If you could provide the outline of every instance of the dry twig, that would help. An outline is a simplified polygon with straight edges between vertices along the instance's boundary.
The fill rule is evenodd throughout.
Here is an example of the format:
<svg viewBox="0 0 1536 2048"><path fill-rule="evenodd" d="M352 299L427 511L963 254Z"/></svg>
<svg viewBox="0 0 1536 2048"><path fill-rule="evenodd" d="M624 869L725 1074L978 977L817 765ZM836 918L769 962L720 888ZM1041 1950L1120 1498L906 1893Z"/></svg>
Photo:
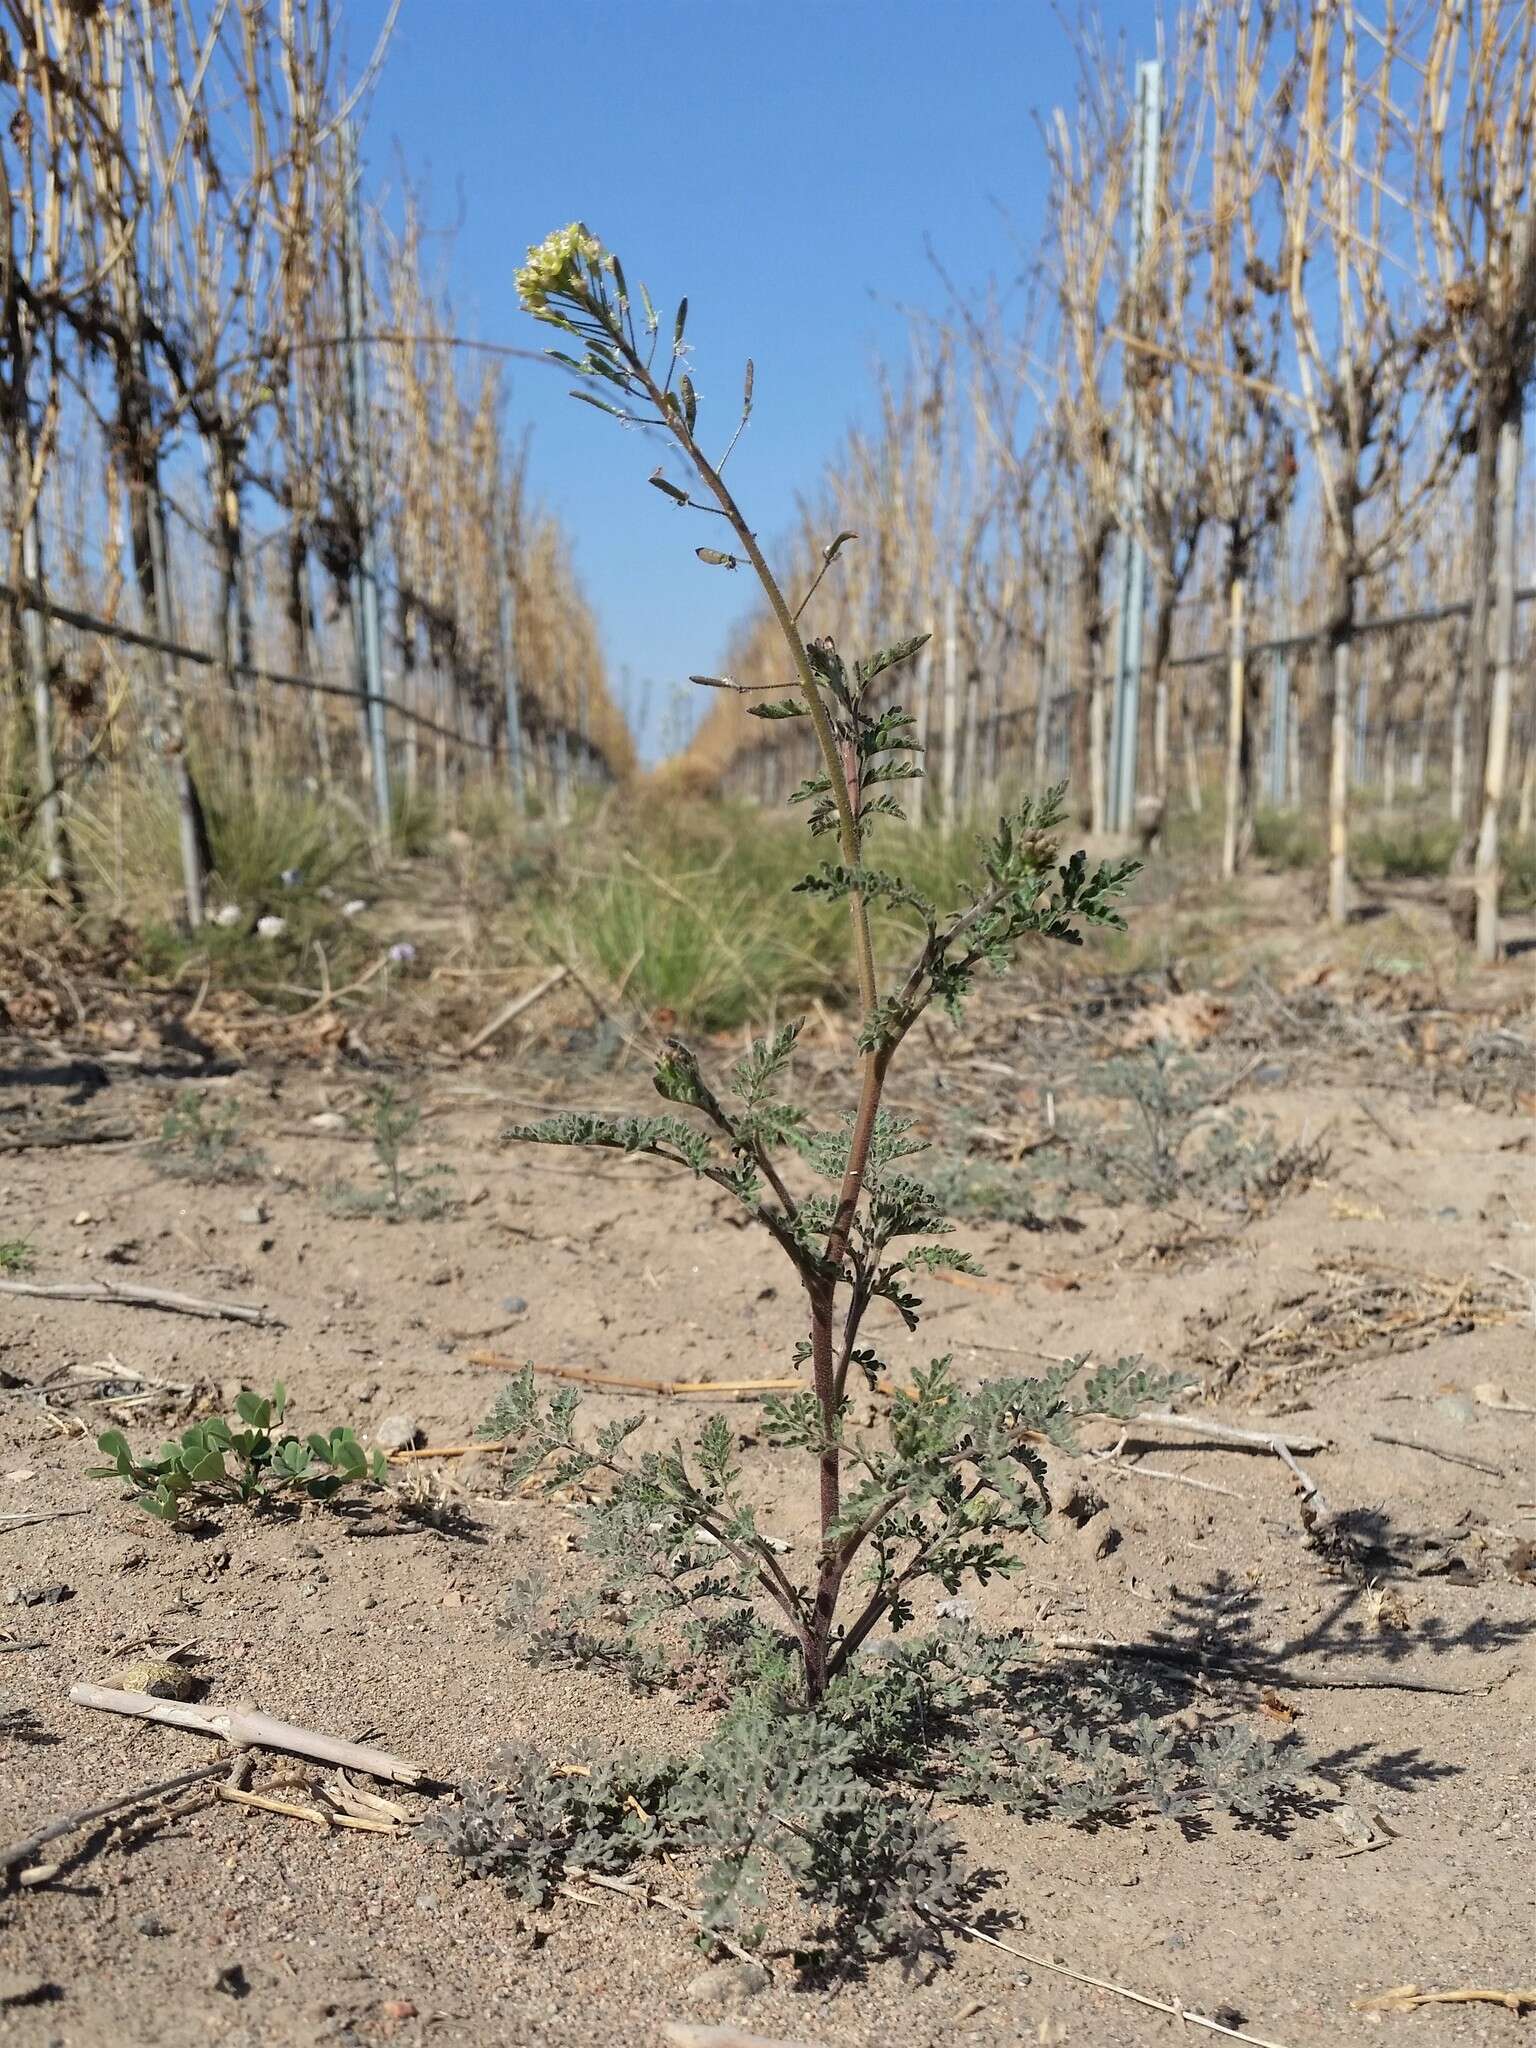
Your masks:
<svg viewBox="0 0 1536 2048"><path fill-rule="evenodd" d="M1467 1454L1446 1450L1419 1440L1376 1431L1372 1431L1369 1436L1374 1442L1418 1451L1440 1460L1497 1477L1505 1477L1504 1468Z"/></svg>
<svg viewBox="0 0 1536 2048"><path fill-rule="evenodd" d="M0 1293L43 1299L104 1302L153 1308L202 1317L237 1321L264 1327L285 1327L264 1307L201 1298L159 1288L103 1282L40 1283L0 1279Z"/></svg>
<svg viewBox="0 0 1536 2048"><path fill-rule="evenodd" d="M1281 2044L1247 2032L1185 2008L1181 2004L1166 2002L1093 1975L1076 1970L1056 1960L1026 1951L1007 1941L961 1921L947 1918L945 1923L957 1932L1014 1956L1038 1968L1047 1970L1178 2019L1182 2026L1192 2026L1249 2044L1254 2048L1281 2048Z"/></svg>
<svg viewBox="0 0 1536 2048"><path fill-rule="evenodd" d="M1394 1988L1366 1999L1351 2001L1350 2010L1366 2012L1404 2012L1430 2005L1473 2003L1488 2003L1502 2006L1517 2014L1536 2006L1536 1986L1505 1990L1474 1986L1438 1991L1422 1992L1414 1984Z"/></svg>
<svg viewBox="0 0 1536 2048"><path fill-rule="evenodd" d="M472 1054L510 1023L571 976L568 967L562 965L532 989L509 1001L478 1031L465 1043L461 1050L464 1057Z"/></svg>
<svg viewBox="0 0 1536 2048"><path fill-rule="evenodd" d="M698 1910L642 1881L608 1876L578 1867L570 1870L571 1878L632 1898L648 1906L656 1906L690 1920L696 1925L703 1926L703 1916ZM755 1962L758 1958L717 1929L711 1929L710 1938L743 1962ZM557 1887L561 1894L583 1904L594 1903L566 1882Z"/></svg>
<svg viewBox="0 0 1536 2048"><path fill-rule="evenodd" d="M774 1378L731 1380L664 1380L609 1374L587 1367L561 1366L517 1359L491 1351L475 1351L468 1354L470 1364L515 1373L527 1368L540 1375L593 1387L598 1390L635 1391L668 1396L712 1396L731 1399L753 1397L763 1393L799 1390L803 1382L795 1378ZM474 1448L494 1448L485 1444Z"/></svg>
<svg viewBox="0 0 1536 2048"><path fill-rule="evenodd" d="M1328 1440L1237 1428L1201 1418L1181 1416L1168 1411L1151 1411L1137 1415L1132 1421L1127 1434L1144 1425L1156 1424L1219 1442L1265 1451L1281 1444L1290 1452L1304 1455L1323 1451L1329 1447Z"/></svg>
<svg viewBox="0 0 1536 2048"><path fill-rule="evenodd" d="M228 1768L227 1759L115 1795L106 1801L56 1817L42 1827L0 1851L0 1871L10 1871L29 1862L38 1849L79 1829L131 1806L143 1804L224 1775Z"/></svg>
<svg viewBox="0 0 1536 2048"><path fill-rule="evenodd" d="M189 1705L138 1692L129 1692L82 1682L71 1687L69 1699L83 1706L212 1735L237 1748L256 1747L293 1753L413 1787L429 1776L424 1767L371 1747L284 1722L242 1703L226 1708Z"/></svg>

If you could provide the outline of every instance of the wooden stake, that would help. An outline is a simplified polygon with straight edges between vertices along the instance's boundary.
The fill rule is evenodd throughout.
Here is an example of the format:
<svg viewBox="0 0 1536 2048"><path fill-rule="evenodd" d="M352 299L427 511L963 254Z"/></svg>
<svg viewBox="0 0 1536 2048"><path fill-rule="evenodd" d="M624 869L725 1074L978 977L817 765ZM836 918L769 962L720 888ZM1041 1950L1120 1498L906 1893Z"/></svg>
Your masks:
<svg viewBox="0 0 1536 2048"><path fill-rule="evenodd" d="M1474 860L1475 928L1477 959L1489 964L1497 960L1500 952L1499 899L1500 882L1499 825L1508 770L1514 682L1515 640L1515 548L1521 440L1519 412L1500 426L1498 446L1493 673L1487 720L1482 807Z"/></svg>
<svg viewBox="0 0 1536 2048"><path fill-rule="evenodd" d="M1244 583L1241 576L1233 576L1230 586L1227 747L1222 871L1223 879L1234 880L1238 867L1246 681L1246 663L1244 629Z"/></svg>
<svg viewBox="0 0 1536 2048"><path fill-rule="evenodd" d="M955 591L952 586L945 591L942 693L942 751L940 763L941 793L941 833L946 838L950 837L954 825L959 713L957 663L958 656Z"/></svg>

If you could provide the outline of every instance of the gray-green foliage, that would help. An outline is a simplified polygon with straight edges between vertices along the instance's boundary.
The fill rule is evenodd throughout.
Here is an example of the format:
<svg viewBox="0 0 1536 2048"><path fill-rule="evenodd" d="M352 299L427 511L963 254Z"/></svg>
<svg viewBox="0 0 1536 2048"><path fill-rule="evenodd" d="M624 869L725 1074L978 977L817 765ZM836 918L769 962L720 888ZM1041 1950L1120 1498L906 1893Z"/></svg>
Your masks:
<svg viewBox="0 0 1536 2048"><path fill-rule="evenodd" d="M1187 1826L1218 1810L1251 1824L1271 1822L1292 1801L1305 1758L1291 1741L1274 1746L1238 1724L1190 1731L1170 1717L1178 1699L1158 1680L1091 1667L1065 1677L1015 1639L981 1637L964 1624L920 1637L882 1640L881 1650L833 1680L814 1714L796 1710L790 1665L765 1638L737 1643L738 1693L711 1741L689 1758L616 1757L577 1776L527 1748L504 1752L489 1781L468 1784L431 1816L424 1830L476 1875L499 1877L522 1903L538 1906L585 1869L618 1876L661 1856L698 1855L705 1861L698 1889L704 1933L760 1943L770 1902L788 1887L814 1923L801 1960L855 1969L863 1957L897 1956L908 1966L939 1954L956 1920L973 1918L987 1881L969 1869L957 1833L929 1810L936 1796L1094 1827L1158 1815Z"/></svg>
<svg viewBox="0 0 1536 2048"><path fill-rule="evenodd" d="M365 1452L350 1428L341 1426L302 1437L281 1428L287 1405L287 1392L279 1381L269 1397L246 1391L237 1396L235 1421L214 1418L191 1425L178 1440L168 1441L155 1453L136 1458L123 1431L113 1428L98 1436L97 1446L112 1462L89 1470L87 1477L123 1479L130 1489L128 1497L164 1523L175 1525L187 1507L232 1503L250 1505L299 1496L314 1501L330 1501L347 1486L377 1486L387 1470L381 1451Z"/></svg>
<svg viewBox="0 0 1536 2048"><path fill-rule="evenodd" d="M403 1161L404 1150L420 1123L420 1105L398 1091L392 1083L383 1082L368 1091L366 1112L357 1118L354 1127L369 1138L384 1184L376 1189L359 1189L340 1182L330 1189L330 1204L339 1215L383 1215L392 1222L407 1218L431 1221L451 1212L455 1203L444 1183L452 1178L453 1168L441 1164L408 1170Z"/></svg>
<svg viewBox="0 0 1536 2048"><path fill-rule="evenodd" d="M1190 1203L1244 1202L1265 1185L1281 1159L1271 1127L1224 1103L1231 1076L1209 1074L1197 1060L1158 1040L1144 1052L1112 1058L1090 1072L1088 1091L1117 1106L1118 1114L1106 1125L1068 1115L1062 1126L1071 1147L1064 1177L1071 1188L1115 1203L1137 1201L1158 1209Z"/></svg>
<svg viewBox="0 0 1536 2048"><path fill-rule="evenodd" d="M696 547L708 567L752 566L780 632L796 695L748 707L760 718L810 720L817 766L792 797L826 855L794 885L805 898L845 910L859 995L854 1110L820 1123L791 1094L797 1024L759 1040L729 1073L712 1076L685 1042L664 1042L652 1078L668 1109L652 1116L577 1113L509 1128L508 1140L613 1150L663 1161L727 1193L779 1246L804 1296L808 1337L794 1350L804 1387L764 1402L755 1434L814 1487L818 1536L802 1569L762 1530L743 1474L744 1436L719 1413L663 1450L635 1445L639 1414L584 1427L574 1388L543 1396L528 1369L502 1391L484 1432L504 1442L513 1475L585 1492L595 1586L546 1610L537 1586L515 1588L508 1619L543 1662L612 1662L642 1685L666 1676L731 1709L703 1754L634 1790L660 1845L706 1851L705 1927L750 1925L770 1856L832 1920L842 1949L922 1954L968 1893L954 1837L903 1790L918 1779L971 1797L992 1786L1003 1753L1010 1784L1037 1767L999 1701L997 1731L979 1719L986 1660L930 1651L874 1656L876 1631L898 1646L921 1597L1012 1574L1049 1513L1044 1447L1070 1454L1080 1416L1132 1416L1179 1385L1131 1358L966 1386L941 1356L901 1383L866 1326L877 1313L916 1329L926 1275L973 1270L936 1192L911 1167L924 1142L881 1102L891 1064L931 1003L958 1015L983 971L1002 972L1027 943L1079 944L1095 928L1124 928L1118 905L1138 864L1062 856L1063 790L1023 798L980 842L969 881L924 889L901 871L901 838L887 835L878 861L870 841L903 816L898 793L920 771L914 718L890 698L891 681L927 637L904 636L856 660L798 626L816 586L793 606L721 475L737 436L712 460L703 448L681 303L667 352L649 295L632 299L620 262L577 222L531 251L517 283L526 308L578 340L581 357L550 352L585 385L576 396L624 422L657 428L690 470L699 498L657 469L649 480L674 506L725 521L734 548ZM448 1845L538 1897L613 1835L620 1782L609 1773L568 1791L523 1756L441 1823ZM1117 1737L1057 1745L1071 1798L1101 1807L1121 1755ZM905 948L896 972L881 975L876 938ZM945 1719L965 1740L940 1756L932 1732ZM816 584L855 535L828 543ZM641 1834L625 1825L616 1854L639 1853ZM752 409L750 365L736 435Z"/></svg>
<svg viewBox="0 0 1536 2048"><path fill-rule="evenodd" d="M834 1439L849 1480L810 1579L797 1583L758 1520L742 1483L740 1434L718 1413L702 1424L690 1445L629 1455L628 1441L644 1420L638 1413L586 1430L579 1428L580 1394L572 1387L544 1396L529 1369L503 1389L482 1431L506 1444L511 1477L537 1475L548 1491L600 1479L604 1486L587 1510L589 1546L601 1560L606 1588L621 1595L628 1660L639 1669L645 1633L664 1618L708 1632L746 1604L766 1599L803 1653L821 1601L852 1591L851 1615L829 1642L825 1674L836 1677L881 1623L900 1630L913 1618L915 1594L928 1582L955 1596L965 1584L1013 1574L1023 1561L1012 1539L1040 1533L1049 1509L1042 1444L1074 1450L1074 1422L1083 1415L1130 1416L1165 1399L1182 1383L1128 1358L1085 1374L1086 1360L1074 1359L1038 1377L1008 1377L971 1390L954 1379L948 1358L939 1358L884 1403L877 1426L857 1425L854 1401L844 1395L834 1418ZM758 1430L775 1450L820 1459L826 1446L819 1406L809 1390L764 1401ZM910 1264L870 1260L869 1271L888 1291L899 1313L915 1321L921 1302L906 1284ZM871 1348L854 1347L848 1363L875 1383L889 1370Z"/></svg>
<svg viewBox="0 0 1536 2048"><path fill-rule="evenodd" d="M737 1482L730 1431L712 1423L690 1452L628 1461L620 1433L610 1447L578 1445L566 1407L541 1411L527 1384L511 1390L494 1424L574 1468L596 1456L621 1492L643 1500L688 1545L707 1535L747 1591L755 1584L788 1621L812 1704L876 1619L903 1604L912 1577L1003 1570L1008 1536L1028 1530L1042 1508L1043 1478L1029 1430L1065 1426L1066 1397L1024 1381L977 1395L958 1388L941 1361L893 1411L887 1441L850 1430L849 1374L880 1380L888 1371L861 1329L876 1301L915 1328L922 1303L912 1281L939 1268L967 1269L966 1256L939 1241L951 1228L932 1192L899 1165L921 1146L881 1105L890 1063L930 1003L958 1013L981 970L1002 971L1027 941L1079 944L1090 928L1124 926L1117 905L1139 863L1089 863L1081 851L1060 859L1061 788L1023 800L980 841L973 876L957 889L928 893L869 849L875 830L904 819L898 792L921 773L916 721L890 694L894 676L928 640L910 633L853 658L799 626L818 585L856 535L843 531L826 544L812 587L792 606L722 474L752 411L754 374L748 364L736 430L713 460L703 445L682 300L665 347L660 316L644 287L633 297L618 258L577 221L532 248L516 279L524 308L579 343L582 354L549 353L581 381L574 395L613 418L658 429L694 480L680 486L658 465L649 480L674 507L725 522L733 546L694 548L707 567L752 567L781 638L796 694L747 708L769 721L808 719L816 767L790 798L830 853L794 886L804 895L846 907L859 995L858 1105L841 1127L818 1129L785 1094L796 1026L762 1041L719 1089L686 1044L668 1040L655 1067L655 1087L683 1116L568 1116L508 1130L508 1138L646 1153L725 1189L771 1234L795 1270L808 1308L808 1389L764 1416L771 1439L816 1474L821 1536L814 1580L793 1585L758 1532ZM845 1578L858 1559L873 1566L873 1587L851 1629L837 1624ZM875 912L883 935L905 934L906 968L881 980Z"/></svg>
<svg viewBox="0 0 1536 2048"><path fill-rule="evenodd" d="M716 1416L690 1448L628 1460L624 1421L577 1439L578 1397L568 1389L543 1402L529 1374L505 1390L485 1429L513 1443L526 1470L543 1463L562 1485L601 1465L614 1486L604 1512L632 1509L672 1546L675 1583L688 1583L699 1538L710 1547L704 1578L717 1600L764 1594L778 1606L801 1648L813 1697L882 1617L909 1612L911 1586L929 1576L949 1587L1013 1569L1009 1538L1035 1531L1047 1508L1038 1439L1067 1444L1074 1412L1132 1413L1141 1400L1165 1397L1176 1383L1147 1374L1131 1359L1070 1391L1083 1361L1038 1379L1012 1378L975 1391L961 1386L940 1358L889 1404L881 1431L854 1429L849 1384L889 1379L890 1366L862 1334L867 1313L881 1302L911 1330L920 1321L922 1276L937 1269L974 1270L968 1256L943 1241L953 1229L932 1189L906 1169L923 1147L908 1121L875 1108L863 1137L864 1161L854 1202L845 1197L857 1121L822 1127L785 1096L798 1029L793 1023L754 1044L716 1091L688 1046L669 1039L655 1065L655 1088L679 1112L642 1117L575 1113L508 1130L508 1139L622 1150L663 1159L727 1191L779 1243L814 1306L842 1293L830 1402L818 1388L765 1404L761 1432L776 1449L839 1470L839 1500L824 1516L816 1579L795 1586L760 1533L740 1487L735 1436ZM980 853L985 877L965 904L944 915L889 875L862 874L865 892L905 901L923 928L908 975L865 1026L873 1057L886 1062L931 999L959 1006L980 966L1000 966L1025 935L1078 941L1082 923L1119 922L1110 905L1127 878L1121 870L1090 873L1078 857L1058 867L1049 834L1062 818L1059 790L1005 818ZM869 1575L855 1617L835 1640L833 1617L855 1563ZM846 891L850 875L832 866L807 879L809 886ZM843 669L823 660L837 680L837 702L852 701ZM795 1193L788 1178L798 1168L812 1184Z"/></svg>
<svg viewBox="0 0 1536 2048"><path fill-rule="evenodd" d="M247 1181L260 1178L267 1170L264 1154L245 1140L238 1105L227 1099L214 1106L193 1090L181 1090L163 1119L159 1138L150 1149L161 1172L202 1185Z"/></svg>
<svg viewBox="0 0 1536 2048"><path fill-rule="evenodd" d="M1060 1161L1053 1146L1049 1155L1037 1154L1019 1166L953 1152L943 1154L925 1176L933 1192L949 1213L967 1218L1010 1223L1037 1230L1060 1221L1064 1198Z"/></svg>

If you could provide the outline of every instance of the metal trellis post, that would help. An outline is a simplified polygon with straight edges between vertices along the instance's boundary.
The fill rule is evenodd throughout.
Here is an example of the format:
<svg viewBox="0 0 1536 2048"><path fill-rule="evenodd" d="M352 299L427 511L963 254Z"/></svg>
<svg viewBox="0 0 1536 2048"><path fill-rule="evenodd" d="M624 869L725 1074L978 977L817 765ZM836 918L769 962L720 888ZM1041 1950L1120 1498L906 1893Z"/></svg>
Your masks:
<svg viewBox="0 0 1536 2048"><path fill-rule="evenodd" d="M348 349L348 392L355 488L360 530L360 557L354 576L354 628L358 635L359 679L369 743L378 837L382 851L388 851L391 824L387 734L384 697L374 487L371 447L369 382L366 344L360 184L354 128L349 121L342 127L342 165L347 197L345 251L345 321Z"/></svg>
<svg viewBox="0 0 1536 2048"><path fill-rule="evenodd" d="M1120 551L1120 601L1108 813L1109 829L1122 832L1131 829L1135 805L1146 564L1140 533L1144 499L1147 454L1145 428L1128 396L1128 484ZM1161 120L1161 65L1156 59L1138 65L1135 202L1132 224L1131 275L1139 302L1148 252L1155 236Z"/></svg>
<svg viewBox="0 0 1536 2048"><path fill-rule="evenodd" d="M503 495L499 480L493 492L493 542L496 558L498 601L498 650L504 685L508 770L516 813L522 817L526 811L526 779L518 681L516 669L512 586L507 552Z"/></svg>

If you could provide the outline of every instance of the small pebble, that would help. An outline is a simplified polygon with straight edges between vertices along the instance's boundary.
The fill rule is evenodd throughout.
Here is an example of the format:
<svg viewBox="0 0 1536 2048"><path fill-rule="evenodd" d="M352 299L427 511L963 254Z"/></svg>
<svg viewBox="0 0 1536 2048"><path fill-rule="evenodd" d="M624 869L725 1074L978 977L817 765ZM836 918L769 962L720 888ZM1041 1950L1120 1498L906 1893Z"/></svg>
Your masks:
<svg viewBox="0 0 1536 2048"><path fill-rule="evenodd" d="M169 1925L153 1912L147 1912L133 1916L131 1924L136 1932L147 1937L163 1937L171 1932Z"/></svg>
<svg viewBox="0 0 1536 2048"><path fill-rule="evenodd" d="M502 1311L509 1315L521 1315L527 1311L528 1305L526 1299L516 1296L509 1296L502 1298L500 1305Z"/></svg>
<svg viewBox="0 0 1536 2048"><path fill-rule="evenodd" d="M239 1209L237 1216L238 1222L243 1225L260 1225L266 1223L269 1219L268 1211L262 1203L258 1202Z"/></svg>
<svg viewBox="0 0 1536 2048"><path fill-rule="evenodd" d="M374 1444L382 1450L390 1452L412 1448L421 1440L423 1433L416 1419L408 1414L394 1414L384 1417L372 1433Z"/></svg>
<svg viewBox="0 0 1536 2048"><path fill-rule="evenodd" d="M371 1402L379 1392L379 1384L375 1379L361 1378L348 1384L345 1391L350 1399L363 1403Z"/></svg>
<svg viewBox="0 0 1536 2048"><path fill-rule="evenodd" d="M1373 1845L1377 1838L1375 1829L1353 1804L1346 1803L1331 1810L1329 1816L1335 1826L1352 1846L1363 1848Z"/></svg>
<svg viewBox="0 0 1536 2048"><path fill-rule="evenodd" d="M140 1693L153 1697L181 1701L192 1700L198 1689L195 1674L185 1666L162 1660L141 1660L124 1665L113 1675L110 1682L115 1690Z"/></svg>
<svg viewBox="0 0 1536 2048"><path fill-rule="evenodd" d="M1464 1425L1473 1423L1476 1419L1476 1407L1473 1401L1464 1394L1449 1394L1437 1398L1433 1405L1436 1412L1446 1419Z"/></svg>
<svg viewBox="0 0 1536 2048"><path fill-rule="evenodd" d="M756 1963L733 1961L713 1966L691 1979L685 1989L684 1996L689 2003L698 2004L730 2002L754 1996L767 1988L770 1980L767 1971Z"/></svg>

